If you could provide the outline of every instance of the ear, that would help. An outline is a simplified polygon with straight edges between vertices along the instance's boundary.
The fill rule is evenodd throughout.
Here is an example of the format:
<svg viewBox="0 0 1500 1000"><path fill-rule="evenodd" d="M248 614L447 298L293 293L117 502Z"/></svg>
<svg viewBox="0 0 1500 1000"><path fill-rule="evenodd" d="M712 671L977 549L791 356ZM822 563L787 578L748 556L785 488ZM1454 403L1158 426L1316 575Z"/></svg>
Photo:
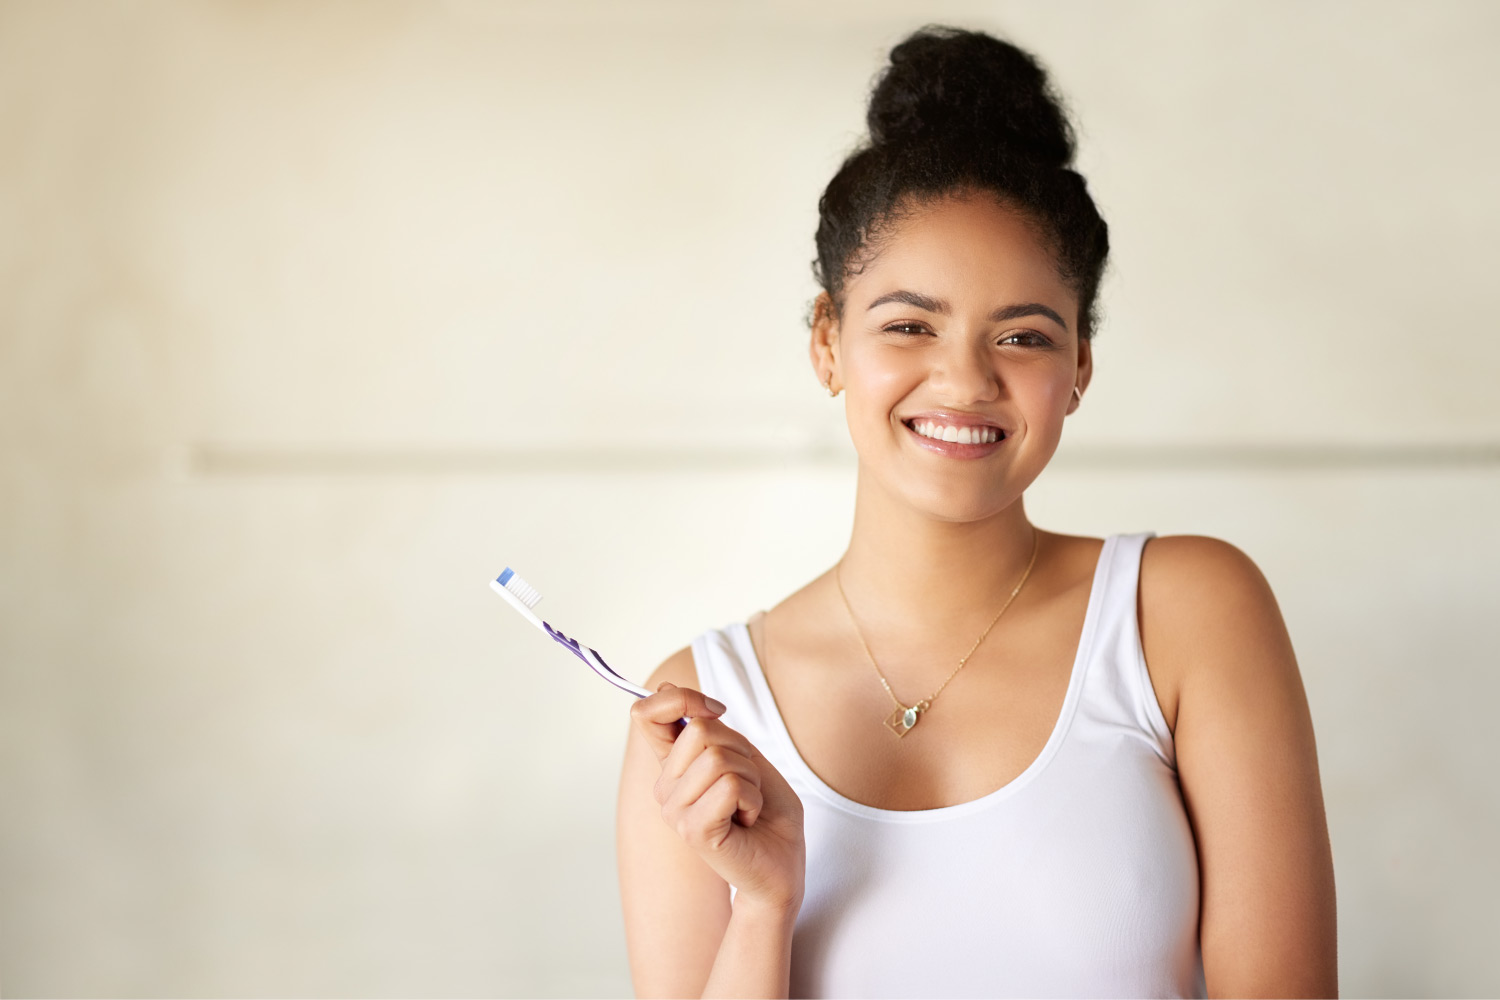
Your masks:
<svg viewBox="0 0 1500 1000"><path fill-rule="evenodd" d="M842 378L839 361L839 343L840 325L832 300L827 292L821 292L813 304L810 343L810 359L819 384L831 376L833 389L842 389Z"/></svg>
<svg viewBox="0 0 1500 1000"><path fill-rule="evenodd" d="M1078 343L1078 355L1075 382L1079 390L1080 395L1086 392L1092 376L1092 360L1091 339L1081 339ZM1072 414L1080 406L1080 399L1073 397L1070 390L1070 399L1065 414Z"/></svg>

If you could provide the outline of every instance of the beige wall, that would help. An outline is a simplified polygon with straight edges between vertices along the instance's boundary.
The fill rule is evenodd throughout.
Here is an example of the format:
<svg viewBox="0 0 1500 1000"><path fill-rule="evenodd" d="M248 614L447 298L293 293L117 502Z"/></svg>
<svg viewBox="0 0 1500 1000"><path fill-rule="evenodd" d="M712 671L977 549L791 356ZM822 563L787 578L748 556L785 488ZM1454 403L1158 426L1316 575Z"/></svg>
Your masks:
<svg viewBox="0 0 1500 1000"><path fill-rule="evenodd" d="M1490 3L563 3L98 3L0 2L0 986L14 994L585 995L628 991L613 867L611 813L627 705L519 622L484 586L508 562L539 587L556 616L638 678L698 632L769 605L836 559L848 531L854 467L840 412L807 370L802 324L817 193L860 129L863 91L885 48L919 22L940 18L1001 31L1042 55L1079 114L1083 163L1116 243L1093 389L1027 506L1053 530L1216 533L1251 552L1275 585L1296 640L1317 729L1337 866L1343 990L1350 995L1493 995L1500 990L1500 781L1496 781L1500 587L1500 346L1493 301L1500 219L1500 6Z"/></svg>

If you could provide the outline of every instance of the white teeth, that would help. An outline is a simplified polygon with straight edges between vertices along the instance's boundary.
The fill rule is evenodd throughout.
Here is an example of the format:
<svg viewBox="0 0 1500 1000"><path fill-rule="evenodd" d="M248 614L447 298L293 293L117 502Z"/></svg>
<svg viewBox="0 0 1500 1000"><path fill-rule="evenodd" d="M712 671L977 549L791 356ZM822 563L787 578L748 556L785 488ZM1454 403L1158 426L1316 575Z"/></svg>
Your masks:
<svg viewBox="0 0 1500 1000"><path fill-rule="evenodd" d="M942 425L932 421L913 422L912 427L917 433L929 438L956 443L973 444L992 443L1000 439L999 429L991 427L958 427Z"/></svg>

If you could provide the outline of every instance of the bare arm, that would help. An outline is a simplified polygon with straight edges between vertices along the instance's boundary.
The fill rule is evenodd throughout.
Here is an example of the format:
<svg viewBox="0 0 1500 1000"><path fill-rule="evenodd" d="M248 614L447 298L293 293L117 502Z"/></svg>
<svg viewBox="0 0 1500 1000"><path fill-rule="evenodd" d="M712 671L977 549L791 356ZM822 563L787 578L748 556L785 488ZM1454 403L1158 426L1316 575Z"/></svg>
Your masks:
<svg viewBox="0 0 1500 1000"><path fill-rule="evenodd" d="M1310 713L1291 643L1273 594L1255 564L1238 549L1215 539L1181 535L1148 542L1141 570L1141 635L1152 669L1179 678L1175 741L1180 782L1198 847L1202 892L1200 937L1209 996L1337 996L1336 920L1333 869Z"/></svg>
<svg viewBox="0 0 1500 1000"><path fill-rule="evenodd" d="M619 872L633 982L638 996L787 996L792 928L801 900L803 854L800 803L781 777L742 736L717 721L718 710L692 687L697 681L689 649L670 657L647 683L659 693L634 705L618 804ZM677 720L683 716L693 720L679 735ZM730 903L730 881L738 887L733 907Z"/></svg>

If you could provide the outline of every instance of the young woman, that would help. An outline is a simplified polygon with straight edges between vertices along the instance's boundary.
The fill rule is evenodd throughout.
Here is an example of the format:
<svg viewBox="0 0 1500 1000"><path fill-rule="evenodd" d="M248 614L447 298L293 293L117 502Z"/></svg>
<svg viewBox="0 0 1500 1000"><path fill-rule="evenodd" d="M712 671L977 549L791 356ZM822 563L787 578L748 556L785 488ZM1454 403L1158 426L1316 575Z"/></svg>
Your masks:
<svg viewBox="0 0 1500 1000"><path fill-rule="evenodd" d="M984 34L930 27L898 45L869 102L870 141L845 161L822 197L810 357L819 382L845 402L859 463L853 537L838 564L767 612L703 636L665 661L649 682L656 694L635 704L619 802L619 856L628 945L639 995L1067 996L1334 995L1337 990L1333 875L1310 717L1290 642L1271 591L1251 560L1229 544L1206 537L1068 536L1040 530L1027 518L1023 493L1045 467L1090 384L1096 295L1107 252L1107 228L1075 171L1071 129L1038 64L1021 50Z"/></svg>

